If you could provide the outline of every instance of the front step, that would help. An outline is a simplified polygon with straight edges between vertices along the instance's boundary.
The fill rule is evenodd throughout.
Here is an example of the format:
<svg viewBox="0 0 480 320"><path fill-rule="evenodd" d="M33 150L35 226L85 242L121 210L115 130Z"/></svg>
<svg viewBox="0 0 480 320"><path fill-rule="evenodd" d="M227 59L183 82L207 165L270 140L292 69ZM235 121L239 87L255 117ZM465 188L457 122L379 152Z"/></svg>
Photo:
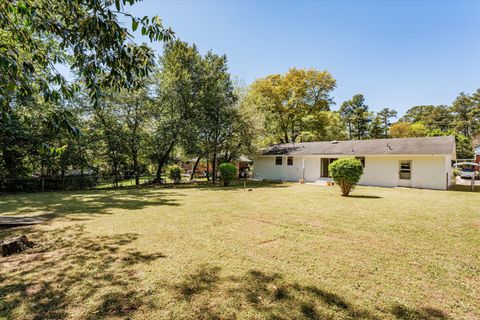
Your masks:
<svg viewBox="0 0 480 320"><path fill-rule="evenodd" d="M329 185L334 182L333 181L331 178L322 178L317 180L313 183L317 185L321 185L325 186Z"/></svg>

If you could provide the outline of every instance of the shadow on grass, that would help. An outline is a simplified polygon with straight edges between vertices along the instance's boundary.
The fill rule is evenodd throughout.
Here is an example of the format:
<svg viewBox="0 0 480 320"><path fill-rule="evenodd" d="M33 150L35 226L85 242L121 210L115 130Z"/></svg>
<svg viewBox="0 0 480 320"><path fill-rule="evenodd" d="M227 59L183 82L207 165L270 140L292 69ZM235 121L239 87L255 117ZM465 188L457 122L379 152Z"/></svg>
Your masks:
<svg viewBox="0 0 480 320"><path fill-rule="evenodd" d="M224 187L222 181L220 181L214 185L212 182L205 181L177 184L168 184L160 187L168 188L181 189L192 189L205 190L224 191L240 189L247 189L274 188L280 188L289 187L288 183L284 183L280 181L251 181L238 180L231 182L229 186Z"/></svg>
<svg viewBox="0 0 480 320"><path fill-rule="evenodd" d="M472 189L470 185L460 185L456 184L458 185L453 185L448 189L452 191L467 192L472 192ZM474 188L474 192L480 192L480 186L478 185L477 184Z"/></svg>
<svg viewBox="0 0 480 320"><path fill-rule="evenodd" d="M414 309L408 308L402 305L397 304L392 307L391 312L397 319L406 320L414 319L417 320L431 320L452 319L442 311L438 309L428 307L420 309Z"/></svg>
<svg viewBox="0 0 480 320"><path fill-rule="evenodd" d="M380 199L383 198L379 196L363 195L349 195L348 198L352 198L369 199Z"/></svg>
<svg viewBox="0 0 480 320"><path fill-rule="evenodd" d="M76 308L82 311L80 317L86 319L95 319L107 317L126 317L140 307L149 305L148 295L138 284L138 279L135 269L136 264L144 264L165 257L162 253L146 253L124 247L137 239L137 235L133 233L122 234L113 236L89 236L84 230L83 226L75 226L53 231L29 235L36 243L35 247L21 254L0 259L0 318L64 319L73 316L68 312Z"/></svg>
<svg viewBox="0 0 480 320"><path fill-rule="evenodd" d="M184 281L174 287L179 297L188 300L187 308L181 311L186 318L205 319L242 318L236 311L226 312L224 305L229 305L229 300L233 301L230 305L239 306L250 315L255 314L255 318L278 319L362 319L379 320L387 316L399 319L416 319L420 320L451 319L441 311L431 308L427 308L419 310L411 309L401 305L396 305L382 315L373 314L374 307L371 311L358 306L338 294L316 286L308 285L287 281L281 273L267 273L260 270L251 270L243 276L227 277L221 277L219 266L201 265L196 271L186 277ZM222 297L222 307L211 307L217 305L211 299L218 296Z"/></svg>
<svg viewBox="0 0 480 320"><path fill-rule="evenodd" d="M22 216L29 213L38 212L47 212L40 216L49 219L60 217L66 217L72 214L110 214L114 209L134 210L141 209L150 206L178 206L179 204L174 198L182 195L174 192L165 192L160 190L142 189L131 189L129 190L124 190L104 191L96 190L65 192L57 192L28 194L6 195L0 196L0 206L3 212L15 212L15 215ZM77 217L71 217L72 220L85 220L90 218L86 216L81 218Z"/></svg>

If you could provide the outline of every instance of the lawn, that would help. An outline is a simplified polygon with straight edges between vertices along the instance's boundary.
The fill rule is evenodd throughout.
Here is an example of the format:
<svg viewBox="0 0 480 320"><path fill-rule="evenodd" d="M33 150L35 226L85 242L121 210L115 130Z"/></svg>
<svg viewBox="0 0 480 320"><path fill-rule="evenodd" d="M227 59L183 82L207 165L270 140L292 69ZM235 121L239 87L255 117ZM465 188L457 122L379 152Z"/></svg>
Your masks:
<svg viewBox="0 0 480 320"><path fill-rule="evenodd" d="M35 247L21 254L0 259L0 319L97 319L101 318L168 319L480 319L480 193L359 187L350 198L340 197L338 188L293 184L255 184L249 192L241 187L218 188L202 187L154 188L12 195L0 196L0 214L49 215L49 223L25 229L0 230L2 238L25 232L36 243Z"/></svg>

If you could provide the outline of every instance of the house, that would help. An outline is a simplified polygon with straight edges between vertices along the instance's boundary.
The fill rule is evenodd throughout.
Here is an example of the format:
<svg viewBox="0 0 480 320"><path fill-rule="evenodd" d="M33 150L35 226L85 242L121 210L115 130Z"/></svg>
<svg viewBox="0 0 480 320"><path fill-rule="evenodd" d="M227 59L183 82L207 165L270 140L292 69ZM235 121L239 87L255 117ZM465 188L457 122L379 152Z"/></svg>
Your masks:
<svg viewBox="0 0 480 320"><path fill-rule="evenodd" d="M328 165L336 159L350 157L354 157L360 160L365 168L359 184L371 186L394 187L407 187L433 189L447 189L451 183L452 171L452 160L456 160L456 153L455 138L451 136L443 136L441 137L404 138L364 140L314 142L283 144L274 145L260 151L254 158L254 177L269 180L297 181L301 179L308 181L329 180Z"/></svg>

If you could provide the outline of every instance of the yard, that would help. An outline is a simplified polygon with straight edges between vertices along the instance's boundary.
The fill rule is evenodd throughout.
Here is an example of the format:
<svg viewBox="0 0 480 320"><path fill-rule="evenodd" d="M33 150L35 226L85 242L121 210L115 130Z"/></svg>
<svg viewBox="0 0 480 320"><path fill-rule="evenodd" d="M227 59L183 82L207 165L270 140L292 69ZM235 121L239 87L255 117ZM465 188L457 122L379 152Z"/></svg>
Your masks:
<svg viewBox="0 0 480 320"><path fill-rule="evenodd" d="M48 215L49 223L32 227L0 230L0 239L26 231L37 246L23 253L0 259L0 319L87 319L110 318L159 319L479 319L480 313L480 193L358 187L349 198L340 197L338 188L293 184L255 184L250 192L242 186L225 188L201 186L31 194L0 196L1 215Z"/></svg>

